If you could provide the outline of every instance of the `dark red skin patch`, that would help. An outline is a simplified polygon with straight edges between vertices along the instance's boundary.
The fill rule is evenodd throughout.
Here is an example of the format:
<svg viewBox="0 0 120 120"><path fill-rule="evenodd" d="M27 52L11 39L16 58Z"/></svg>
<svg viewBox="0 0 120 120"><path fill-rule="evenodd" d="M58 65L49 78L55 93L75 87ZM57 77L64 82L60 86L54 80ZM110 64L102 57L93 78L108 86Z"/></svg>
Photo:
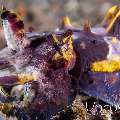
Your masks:
<svg viewBox="0 0 120 120"><path fill-rule="evenodd" d="M15 13L11 13L7 16L9 17L7 18L9 22L16 21L17 19L17 15Z"/></svg>
<svg viewBox="0 0 120 120"><path fill-rule="evenodd" d="M16 26L20 29L24 29L24 24L22 20L20 20L16 22Z"/></svg>
<svg viewBox="0 0 120 120"><path fill-rule="evenodd" d="M16 25L16 22L11 22L11 27L14 32L17 32L19 30Z"/></svg>

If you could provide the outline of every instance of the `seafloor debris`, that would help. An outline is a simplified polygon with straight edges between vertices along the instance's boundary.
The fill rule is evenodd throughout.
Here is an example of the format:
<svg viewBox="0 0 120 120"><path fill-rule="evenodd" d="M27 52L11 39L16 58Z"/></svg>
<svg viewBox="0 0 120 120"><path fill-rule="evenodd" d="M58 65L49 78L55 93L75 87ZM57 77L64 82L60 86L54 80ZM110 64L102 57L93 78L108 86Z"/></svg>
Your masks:
<svg viewBox="0 0 120 120"><path fill-rule="evenodd" d="M114 108L118 109L120 105L120 86L119 88L120 79L119 75L120 67L119 63L120 61L120 40L119 33L120 29L119 26L120 10L119 6L113 6L108 12L101 26L102 27L91 27L87 20L82 28L75 28L72 26L68 17L64 17L63 22L60 28L55 31L51 32L40 33L32 32L25 32L23 22L20 18L16 13L10 11L3 7L1 15L6 43L7 47L0 51L0 109L2 113L6 115L6 118L13 115L16 119L31 120L48 120L52 119L79 120L97 120L95 119L104 120L109 120L113 119L120 120L116 118L117 110L111 112L111 109L107 110L103 107L110 105ZM83 100L80 93L84 93L91 98L89 99L88 97ZM72 105L69 110L68 111L67 107ZM57 117L52 117L58 113ZM96 102L92 102L95 98ZM102 99L101 103L98 102ZM89 100L92 98L93 100Z"/></svg>
<svg viewBox="0 0 120 120"><path fill-rule="evenodd" d="M82 102L80 95L77 95L74 101L73 100L72 109L73 111L75 115L76 113L75 117L76 116L75 120L87 120L87 111L83 103Z"/></svg>

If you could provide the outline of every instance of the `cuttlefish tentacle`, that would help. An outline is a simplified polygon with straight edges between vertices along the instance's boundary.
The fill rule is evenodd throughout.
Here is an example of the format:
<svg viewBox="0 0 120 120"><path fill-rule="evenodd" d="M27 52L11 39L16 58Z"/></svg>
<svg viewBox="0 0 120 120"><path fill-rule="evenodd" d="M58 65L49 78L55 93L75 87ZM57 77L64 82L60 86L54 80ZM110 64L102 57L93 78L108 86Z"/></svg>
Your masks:
<svg viewBox="0 0 120 120"><path fill-rule="evenodd" d="M29 42L24 31L24 24L23 22L17 14L13 12L9 11L5 8L3 8L1 16L2 20L3 26L5 37L5 39L7 43L8 48L11 50L17 50L15 51L21 50L29 44Z"/></svg>
<svg viewBox="0 0 120 120"><path fill-rule="evenodd" d="M119 7L115 5L116 6L111 7L107 12L102 22L102 26L103 25L106 23L110 24L110 23L114 18L118 12L119 11Z"/></svg>
<svg viewBox="0 0 120 120"><path fill-rule="evenodd" d="M111 30L114 25L116 21L120 16L120 9L119 11L114 18L110 23L106 30L108 32Z"/></svg>
<svg viewBox="0 0 120 120"><path fill-rule="evenodd" d="M115 5L116 6L111 7L106 14L102 22L102 24L105 28L106 29L106 33L111 33L111 31L113 35L118 35L119 33L119 25L120 11L120 7Z"/></svg>
<svg viewBox="0 0 120 120"><path fill-rule="evenodd" d="M72 25L69 17L68 16L64 16L62 20L60 28L63 29L73 28L72 27Z"/></svg>

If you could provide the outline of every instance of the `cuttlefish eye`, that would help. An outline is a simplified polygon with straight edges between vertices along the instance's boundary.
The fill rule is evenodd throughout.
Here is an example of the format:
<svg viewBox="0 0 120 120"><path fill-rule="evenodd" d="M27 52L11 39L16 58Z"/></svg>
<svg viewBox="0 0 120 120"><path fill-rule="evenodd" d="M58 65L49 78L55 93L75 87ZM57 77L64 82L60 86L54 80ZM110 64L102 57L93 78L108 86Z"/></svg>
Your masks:
<svg viewBox="0 0 120 120"><path fill-rule="evenodd" d="M16 25L19 29L23 29L24 28L24 24L22 20L19 20L16 24Z"/></svg>
<svg viewBox="0 0 120 120"><path fill-rule="evenodd" d="M3 19L7 19L7 18L10 13L10 11L4 11L3 13L2 11L1 18Z"/></svg>

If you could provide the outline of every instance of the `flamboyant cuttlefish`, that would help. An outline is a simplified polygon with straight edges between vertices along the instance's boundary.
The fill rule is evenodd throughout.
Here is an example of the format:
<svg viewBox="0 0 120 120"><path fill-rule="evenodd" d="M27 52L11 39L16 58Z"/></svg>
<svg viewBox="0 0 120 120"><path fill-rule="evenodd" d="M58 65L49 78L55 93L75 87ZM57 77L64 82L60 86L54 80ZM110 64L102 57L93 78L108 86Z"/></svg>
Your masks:
<svg viewBox="0 0 120 120"><path fill-rule="evenodd" d="M74 99L77 91L81 90L91 96L96 97L113 105L120 105L120 90L119 86L120 80L120 73L119 75L120 67L120 39L119 35L120 29L120 10L119 6L113 6L107 13L102 23L101 27L90 27L89 22L86 21L82 29L76 28L71 25L68 17L63 17L63 22L61 27L55 31L40 34L35 32L25 32L23 22L20 17L15 13L4 8L2 11L1 16L5 38L7 45L7 47L1 50L0 53L0 100L2 105L5 105L16 113L19 111L19 115L20 119L29 120L49 120L52 115L65 108L65 106L70 105Z"/></svg>

